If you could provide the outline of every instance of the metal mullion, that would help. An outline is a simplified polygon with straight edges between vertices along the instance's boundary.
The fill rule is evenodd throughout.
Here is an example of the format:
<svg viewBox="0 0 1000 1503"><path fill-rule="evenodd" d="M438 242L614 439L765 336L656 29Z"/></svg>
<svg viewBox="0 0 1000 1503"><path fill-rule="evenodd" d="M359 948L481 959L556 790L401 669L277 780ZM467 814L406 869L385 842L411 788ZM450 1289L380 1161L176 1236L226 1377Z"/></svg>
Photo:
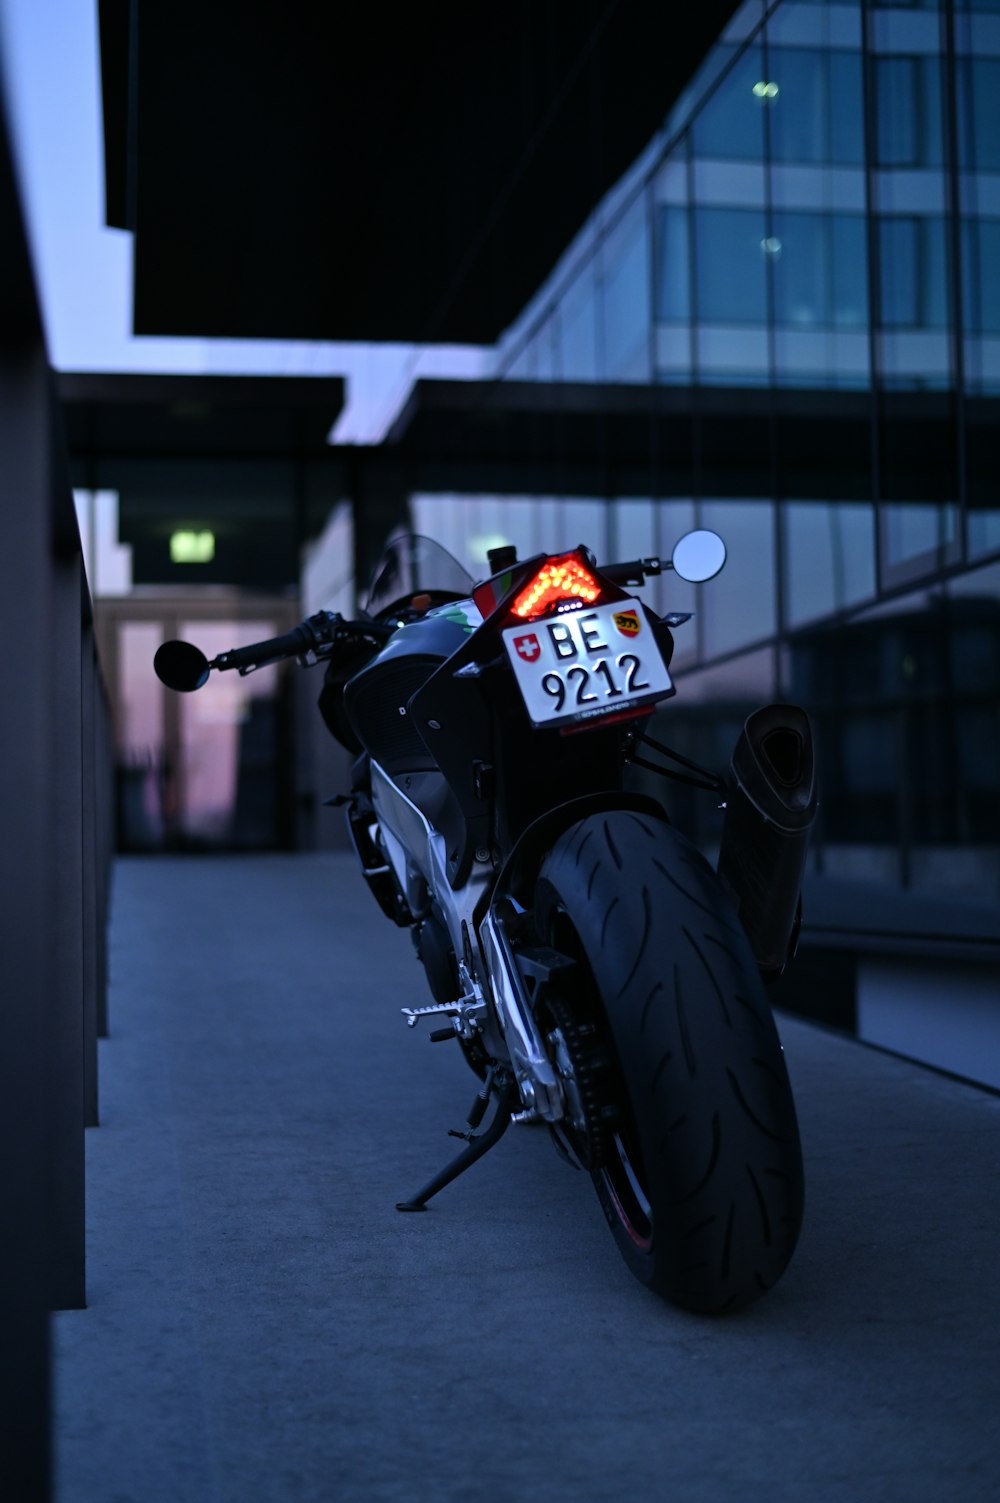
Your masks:
<svg viewBox="0 0 1000 1503"><path fill-rule="evenodd" d="M687 187L687 225L689 317L689 345L691 366L690 385L691 392L692 490L693 521L696 528L701 525L701 504L703 491L702 440L697 342L698 317L697 312L697 238L695 230L695 193L693 139L690 129L685 134L685 159ZM694 611L696 662L702 662L705 649L702 612Z"/></svg>
<svg viewBox="0 0 1000 1503"><path fill-rule="evenodd" d="M780 641L784 624L784 550L782 544L782 523L778 481L777 424L775 394L777 368L776 347L776 303L774 285L775 268L773 255L765 254L765 276L768 365L768 414L769 460L771 484L772 549L774 576L776 583L776 634ZM763 124L764 165L764 204L765 238L769 244L773 235L773 206L772 179L773 169L770 106L765 100ZM766 23L761 34L764 79L771 78L768 28Z"/></svg>
<svg viewBox="0 0 1000 1503"><path fill-rule="evenodd" d="M960 556L963 561L968 560L968 488L966 426L965 314L962 281L962 230L957 96L958 74L953 0L943 0L942 25L944 36L944 51L942 63L942 84L944 92L946 169L948 173L950 286L953 338L954 409L956 432L956 481Z"/></svg>
<svg viewBox="0 0 1000 1503"><path fill-rule="evenodd" d="M876 599L881 598L883 583L881 452L880 433L881 422L877 332L881 313L880 234L876 209L875 170L876 132L874 56L871 46L872 0L861 0L862 22L862 64L865 158L865 203L867 227L867 262L871 424L871 447L870 477L875 518L874 538Z"/></svg>

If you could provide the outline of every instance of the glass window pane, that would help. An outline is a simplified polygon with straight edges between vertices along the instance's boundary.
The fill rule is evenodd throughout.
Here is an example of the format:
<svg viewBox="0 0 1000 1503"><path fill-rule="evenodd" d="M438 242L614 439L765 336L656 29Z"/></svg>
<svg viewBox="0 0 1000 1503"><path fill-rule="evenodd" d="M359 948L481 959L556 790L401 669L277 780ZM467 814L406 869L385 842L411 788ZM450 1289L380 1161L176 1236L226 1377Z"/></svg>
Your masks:
<svg viewBox="0 0 1000 1503"><path fill-rule="evenodd" d="M780 505L784 547L783 601L786 624L793 627L865 600L875 594L875 529L873 505L863 502L785 501Z"/></svg>
<svg viewBox="0 0 1000 1503"><path fill-rule="evenodd" d="M881 323L890 327L911 327L919 324L918 269L918 229L916 219L883 219L879 227L879 242L882 273L881 280Z"/></svg>
<svg viewBox="0 0 1000 1503"><path fill-rule="evenodd" d="M727 544L727 564L716 580L697 587L703 647L707 655L721 653L771 635L776 626L774 559L774 507L771 502L735 500L702 502L700 524L719 533Z"/></svg>
<svg viewBox="0 0 1000 1503"><path fill-rule="evenodd" d="M609 503L605 500L588 497L563 497L556 500L549 526L539 538L539 548L548 552L568 551L583 543L595 553L599 561L608 557L608 519Z"/></svg>
<svg viewBox="0 0 1000 1503"><path fill-rule="evenodd" d="M808 163L861 164L864 159L862 72L860 53L842 50L823 51L781 47L771 49L769 67L774 90L764 99L768 113L771 160L781 163Z"/></svg>
<svg viewBox="0 0 1000 1503"><path fill-rule="evenodd" d="M620 498L615 501L613 511L613 526L615 560L624 561L656 555L659 549L656 534L656 513L652 500L643 498Z"/></svg>
<svg viewBox="0 0 1000 1503"><path fill-rule="evenodd" d="M826 326L830 320L829 220L821 214L780 212L773 215L772 228L776 244L772 257L775 319L778 323L799 327Z"/></svg>
<svg viewBox="0 0 1000 1503"><path fill-rule="evenodd" d="M725 764L748 710L774 699L777 692L775 653L770 647L686 675L678 691L678 699L672 703L677 709L683 704L707 703L722 701L737 705L747 704L747 710L740 713L720 749L714 756L703 756L703 765Z"/></svg>
<svg viewBox="0 0 1000 1503"><path fill-rule="evenodd" d="M929 167L942 165L943 155L940 74L941 63L938 56L885 56L876 58L877 162L883 166Z"/></svg>
<svg viewBox="0 0 1000 1503"><path fill-rule="evenodd" d="M968 545L970 557L981 557L994 552L1000 549L1000 507L994 497L994 505L981 505L970 511L968 523Z"/></svg>
<svg viewBox="0 0 1000 1503"><path fill-rule="evenodd" d="M864 124L862 62L860 52L833 51L828 54L830 126L829 159L836 164L861 165L864 161Z"/></svg>
<svg viewBox="0 0 1000 1503"><path fill-rule="evenodd" d="M942 217L893 216L880 218L878 227L880 251L881 293L881 324L887 328L946 328L948 323L947 259L946 223Z"/></svg>
<svg viewBox="0 0 1000 1503"><path fill-rule="evenodd" d="M656 269L656 318L662 322L689 322L691 317L689 228L688 209L680 207L664 206L659 209L657 220Z"/></svg>
<svg viewBox="0 0 1000 1503"><path fill-rule="evenodd" d="M560 341L560 377L566 380L596 380L598 376L597 361L597 304L593 263L587 265L564 299L560 309L559 325Z"/></svg>
<svg viewBox="0 0 1000 1503"><path fill-rule="evenodd" d="M771 257L776 335L774 348L775 378L783 384L826 384L840 387L868 384L866 225L862 214L832 215L801 211L777 211L771 220L775 249Z"/></svg>
<svg viewBox="0 0 1000 1503"><path fill-rule="evenodd" d="M767 310L765 267L769 248L764 210L700 208L695 210L696 306L698 318L709 323L765 323Z"/></svg>
<svg viewBox="0 0 1000 1503"><path fill-rule="evenodd" d="M1000 220L971 219L963 221L963 290L965 328L970 333L1000 334Z"/></svg>
<svg viewBox="0 0 1000 1503"><path fill-rule="evenodd" d="M649 377L650 292L649 287L649 243L646 195L642 194L608 236L603 247L603 297L605 377L610 380L647 381Z"/></svg>
<svg viewBox="0 0 1000 1503"><path fill-rule="evenodd" d="M768 99L771 156L776 162L821 162L828 158L828 128L827 69L825 56L820 50L772 49L769 66L777 92Z"/></svg>
<svg viewBox="0 0 1000 1503"><path fill-rule="evenodd" d="M522 379L529 380L535 378L537 361L534 342L530 339L508 366L504 374L507 379Z"/></svg>
<svg viewBox="0 0 1000 1503"><path fill-rule="evenodd" d="M518 497L475 497L475 514L478 532L483 536L495 539L487 546L492 547L505 543L516 546L520 558L527 558L542 550L544 545L541 538L541 517L533 499ZM482 548L480 559L487 549Z"/></svg>
<svg viewBox="0 0 1000 1503"><path fill-rule="evenodd" d="M762 47L755 45L748 48L736 61L695 118L693 125L693 144L695 157L748 160L764 160L764 113L772 96L766 91L769 80L764 77Z"/></svg>
<svg viewBox="0 0 1000 1503"><path fill-rule="evenodd" d="M832 323L837 328L866 328L868 321L867 245L867 222L862 214L841 214L832 216L830 223L832 258Z"/></svg>
<svg viewBox="0 0 1000 1503"><path fill-rule="evenodd" d="M965 57L957 59L956 76L959 156L964 169L982 171L1000 171L1000 60L996 58Z"/></svg>
<svg viewBox="0 0 1000 1503"><path fill-rule="evenodd" d="M893 501L884 503L880 509L883 557L883 568L887 576L884 583L890 584L889 571L906 564L924 562L928 570L945 565L949 561L957 542L957 511L953 504L927 501Z"/></svg>

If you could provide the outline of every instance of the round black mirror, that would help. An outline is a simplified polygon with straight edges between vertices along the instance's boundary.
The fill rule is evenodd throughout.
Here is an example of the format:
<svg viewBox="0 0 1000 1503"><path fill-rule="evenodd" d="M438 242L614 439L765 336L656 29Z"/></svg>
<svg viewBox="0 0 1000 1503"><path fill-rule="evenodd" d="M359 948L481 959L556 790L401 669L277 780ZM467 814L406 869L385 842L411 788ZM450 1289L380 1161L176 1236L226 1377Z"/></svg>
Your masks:
<svg viewBox="0 0 1000 1503"><path fill-rule="evenodd" d="M191 692L203 686L209 678L209 663L203 653L195 646L180 640L169 640L161 645L155 653L153 664L157 676L167 687L179 692Z"/></svg>
<svg viewBox="0 0 1000 1503"><path fill-rule="evenodd" d="M680 577L690 582L705 582L719 573L725 564L727 555L725 543L719 535L711 531L701 529L687 533L676 543L672 555L672 564L675 571Z"/></svg>

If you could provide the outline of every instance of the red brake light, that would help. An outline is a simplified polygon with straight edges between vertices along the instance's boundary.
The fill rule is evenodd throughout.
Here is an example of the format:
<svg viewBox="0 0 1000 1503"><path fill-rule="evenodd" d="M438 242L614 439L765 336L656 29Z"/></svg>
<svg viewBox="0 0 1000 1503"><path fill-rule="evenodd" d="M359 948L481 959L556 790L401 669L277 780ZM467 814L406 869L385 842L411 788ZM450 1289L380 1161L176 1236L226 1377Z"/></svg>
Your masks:
<svg viewBox="0 0 1000 1503"><path fill-rule="evenodd" d="M552 605L561 600L574 599L591 604L601 595L601 586L575 553L571 553L548 559L513 601L512 609L514 614L524 620L530 620L545 613Z"/></svg>

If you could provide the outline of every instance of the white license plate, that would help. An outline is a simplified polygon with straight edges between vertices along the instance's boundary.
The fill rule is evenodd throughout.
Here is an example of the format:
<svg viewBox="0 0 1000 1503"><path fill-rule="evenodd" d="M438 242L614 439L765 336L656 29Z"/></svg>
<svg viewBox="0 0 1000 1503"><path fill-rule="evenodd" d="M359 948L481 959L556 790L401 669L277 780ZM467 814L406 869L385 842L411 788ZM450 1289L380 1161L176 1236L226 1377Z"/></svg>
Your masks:
<svg viewBox="0 0 1000 1503"><path fill-rule="evenodd" d="M544 620L507 628L501 635L532 723L547 726L594 719L665 697L673 691L672 681L654 638L650 623L641 602L632 599L562 613Z"/></svg>

